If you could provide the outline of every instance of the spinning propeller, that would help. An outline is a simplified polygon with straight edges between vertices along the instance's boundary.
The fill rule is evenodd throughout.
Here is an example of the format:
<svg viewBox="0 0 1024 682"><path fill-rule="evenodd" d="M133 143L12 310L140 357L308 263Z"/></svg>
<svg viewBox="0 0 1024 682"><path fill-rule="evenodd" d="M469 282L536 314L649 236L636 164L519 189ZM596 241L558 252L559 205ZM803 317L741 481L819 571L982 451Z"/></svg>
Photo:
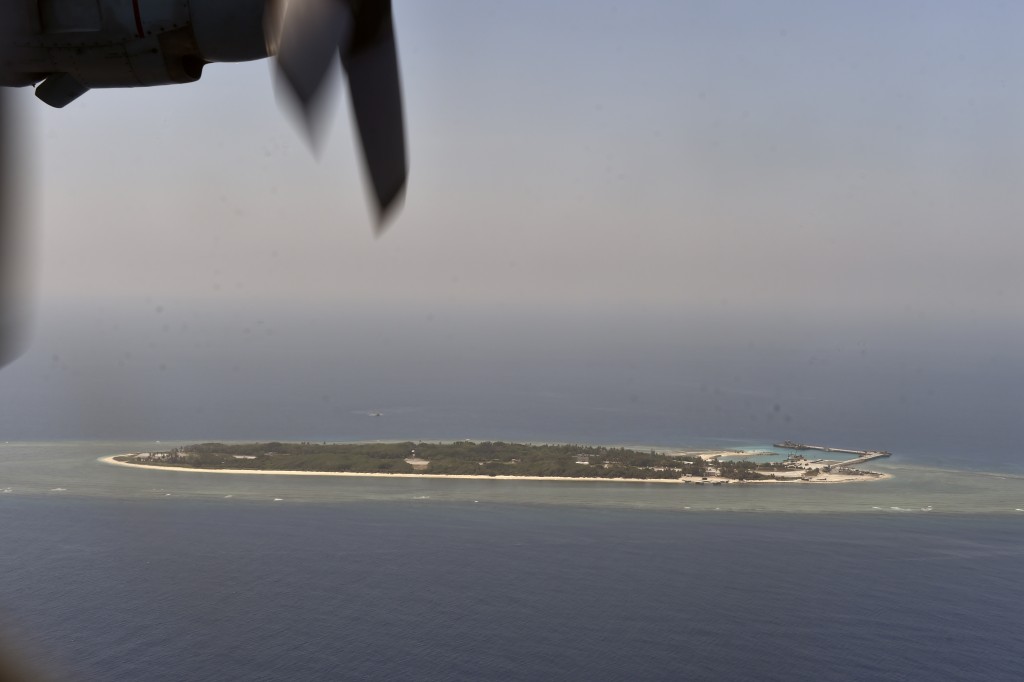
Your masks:
<svg viewBox="0 0 1024 682"><path fill-rule="evenodd" d="M0 86L14 87L36 85L36 96L52 106L63 108L92 89L186 83L199 79L206 63L247 61L274 55L280 82L298 107L302 124L311 140L315 143L321 94L332 60L338 58L347 78L351 107L361 146L365 172L371 185L377 230L401 204L408 174L399 69L390 0L191 0L187 3L170 3L160 0L97 0L91 3L77 0L0 0ZM0 87L0 367L16 355L14 266L17 224L11 178L17 167L11 148L14 138L11 110Z"/></svg>
<svg viewBox="0 0 1024 682"><path fill-rule="evenodd" d="M337 53L346 74L352 108L361 143L366 170L374 190L379 219L383 219L403 194L407 176L403 115L398 62L390 1L345 0L269 0L265 17L265 30L268 52L275 54L278 71L297 101L308 133L314 137L318 97L331 62Z"/></svg>

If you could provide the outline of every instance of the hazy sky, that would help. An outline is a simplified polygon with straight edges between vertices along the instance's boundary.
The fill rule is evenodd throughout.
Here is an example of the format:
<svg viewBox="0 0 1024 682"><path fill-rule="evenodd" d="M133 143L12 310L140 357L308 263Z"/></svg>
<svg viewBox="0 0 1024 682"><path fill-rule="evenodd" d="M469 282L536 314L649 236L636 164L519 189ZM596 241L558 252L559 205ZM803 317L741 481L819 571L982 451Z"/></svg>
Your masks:
<svg viewBox="0 0 1024 682"><path fill-rule="evenodd" d="M819 376L812 392L800 393L801 372L758 373L792 348L785 368L805 367L814 357L887 349L888 363L909 377L960 361L974 390L984 391L997 366L1013 369L1000 394L1008 408L991 428L1011 428L1024 406L1021 387L1024 253L1024 6L1016 2L406 2L395 2L411 164L406 205L384 236L374 238L343 91L338 91L329 142L317 162L276 102L269 62L208 66L198 84L89 93L63 110L51 110L23 90L19 101L33 121L37 188L36 300L40 331L31 354L7 371L3 400L27 410L10 382L33 387L38 412L58 397L75 406L98 394L91 407L116 435L118 420L155 421L166 405L137 397L157 389L198 401L210 382L239 367L257 387L272 386L289 352L309 362L289 379L296 388L333 362L324 384L351 378L330 353L351 341L380 373L358 375L371 388L400 346L403 372L432 364L471 374L513 350L504 376L550 378L577 344L598 344L594 364L574 364L579 377L607 373L608 383L659 379L672 366L681 404L701 404L702 391L721 389L760 395L754 408L726 401L720 409L762 415L778 405L800 425L811 421L799 408L830 387ZM345 340L345 323L365 324L372 309L382 329L402 335L404 321L431 328L425 348L364 330ZM686 337L685 352L629 342L629 332L652 328ZM767 346L701 359L726 332ZM513 331L540 319L561 341ZM333 399L332 389L309 388L295 405ZM942 350L915 360L922 339L942 337ZM345 403L345 409L389 399L371 391ZM269 327L279 333L271 351L252 341ZM616 332L598 340L604 317L617 319ZM220 393L201 409L215 411L230 402ZM911 383L901 409L927 389ZM958 385L955 372L929 387ZM315 341L295 330L308 319ZM419 388L438 378L424 369ZM857 405L871 401L867 383ZM846 315L842 329L824 329Z"/></svg>
<svg viewBox="0 0 1024 682"><path fill-rule="evenodd" d="M317 164L276 104L268 62L208 66L201 81L187 86L92 92L63 111L51 110L23 92L40 136L40 292L50 296L262 298L397 301L426 298L471 302L673 307L809 305L1022 312L1021 219L1024 214L1024 44L1018 38L1024 10L1018 3L916 2L634 2L397 2L395 7L407 107L411 173L406 207L384 238L374 240L342 92L328 146Z"/></svg>

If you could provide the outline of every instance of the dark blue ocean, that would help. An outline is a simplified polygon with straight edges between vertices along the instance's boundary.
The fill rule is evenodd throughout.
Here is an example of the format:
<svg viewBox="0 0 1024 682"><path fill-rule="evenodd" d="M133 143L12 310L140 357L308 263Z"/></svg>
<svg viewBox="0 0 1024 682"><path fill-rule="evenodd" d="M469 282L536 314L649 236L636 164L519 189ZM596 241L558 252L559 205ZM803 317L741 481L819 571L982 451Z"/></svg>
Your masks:
<svg viewBox="0 0 1024 682"><path fill-rule="evenodd" d="M25 655L70 680L323 680L327 679L528 680L722 679L727 680L1019 680L1024 674L1024 544L1020 517L695 514L480 503L377 502L324 504L7 497L0 499L0 594L7 633Z"/></svg>
<svg viewBox="0 0 1024 682"><path fill-rule="evenodd" d="M268 317L258 309L215 314L149 303L145 325L96 309L67 310L0 379L0 638L22 661L61 680L105 682L132 680L1024 680L1024 345L1017 321L956 320L941 325L909 314L880 321L768 316L732 320L571 315L453 315L427 309L402 314ZM763 446L784 439L894 452L874 469L893 474L889 480L841 485L714 487L639 484L367 479L199 474L131 469L98 463L103 455L167 447L175 440L351 440L465 438L718 448Z"/></svg>

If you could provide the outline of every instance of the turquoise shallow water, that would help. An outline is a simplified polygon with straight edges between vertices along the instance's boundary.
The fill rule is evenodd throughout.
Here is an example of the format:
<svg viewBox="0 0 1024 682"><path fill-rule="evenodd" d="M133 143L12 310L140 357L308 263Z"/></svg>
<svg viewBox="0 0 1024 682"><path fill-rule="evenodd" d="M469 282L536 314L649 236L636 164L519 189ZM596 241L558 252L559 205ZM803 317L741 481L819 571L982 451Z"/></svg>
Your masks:
<svg viewBox="0 0 1024 682"><path fill-rule="evenodd" d="M153 443L68 442L0 445L0 638L24 661L66 680L457 680L915 680L1019 680L1024 673L1018 633L1024 630L1024 511L1024 476L943 470L888 461L891 480L851 484L703 487L650 484L257 476L141 470L102 464L96 458L116 452L153 449Z"/></svg>
<svg viewBox="0 0 1024 682"><path fill-rule="evenodd" d="M557 482L316 477L234 475L134 469L99 463L98 457L121 452L154 449L154 443L117 442L0 444L0 490L0 494L151 499L174 497L228 500L275 500L291 503L414 500L441 502L491 503L681 511L741 511L746 512L995 514L1024 515L1024 475L948 470L900 463L898 455L868 468L893 474L892 479L844 484L763 484L705 487L647 483Z"/></svg>

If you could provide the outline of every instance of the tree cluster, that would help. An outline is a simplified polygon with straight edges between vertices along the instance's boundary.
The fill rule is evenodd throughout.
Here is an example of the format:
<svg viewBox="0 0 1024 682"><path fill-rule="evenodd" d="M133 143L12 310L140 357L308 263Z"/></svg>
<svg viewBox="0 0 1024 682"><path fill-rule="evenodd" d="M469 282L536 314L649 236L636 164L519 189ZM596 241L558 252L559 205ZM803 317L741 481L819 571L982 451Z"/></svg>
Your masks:
<svg viewBox="0 0 1024 682"><path fill-rule="evenodd" d="M704 474L705 463L698 457L671 457L657 452L574 444L538 445L497 441L476 442L457 441L452 443L402 442L398 443L289 443L275 442L240 444L203 443L177 449L160 463L172 466L266 470L283 470L373 473L377 472L410 473L417 471L405 460L415 458L429 461L427 473L461 475L559 476L605 478L674 479L686 474Z"/></svg>
<svg viewBox="0 0 1024 682"><path fill-rule="evenodd" d="M740 480L758 480L770 477L757 472L758 465L754 462L748 461L723 461L718 464L719 473L723 477Z"/></svg>

